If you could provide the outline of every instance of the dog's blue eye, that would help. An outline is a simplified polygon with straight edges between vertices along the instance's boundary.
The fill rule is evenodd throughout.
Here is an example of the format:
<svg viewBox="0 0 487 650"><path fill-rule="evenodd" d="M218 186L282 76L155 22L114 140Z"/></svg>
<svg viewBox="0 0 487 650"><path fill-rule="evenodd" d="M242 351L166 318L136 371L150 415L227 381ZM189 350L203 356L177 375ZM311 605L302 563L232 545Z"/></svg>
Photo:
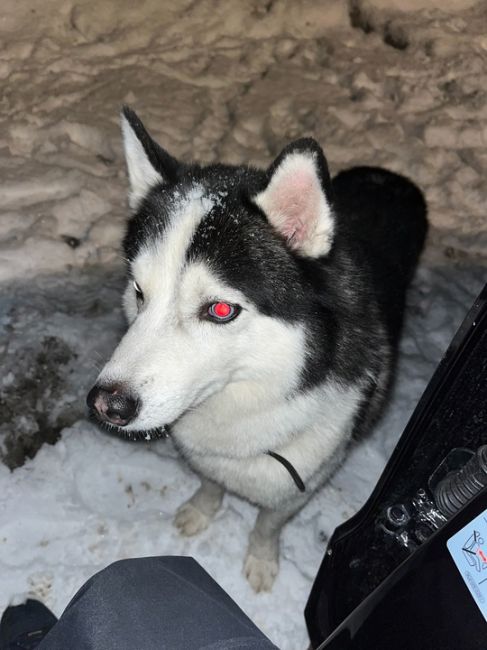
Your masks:
<svg viewBox="0 0 487 650"><path fill-rule="evenodd" d="M136 298L138 302L143 302L144 300L144 295L137 282L133 281L133 286L136 294Z"/></svg>
<svg viewBox="0 0 487 650"><path fill-rule="evenodd" d="M208 316L215 322L221 323L225 323L230 321L234 319L240 312L240 308L237 306L229 303L223 302L217 302L209 305L207 311Z"/></svg>

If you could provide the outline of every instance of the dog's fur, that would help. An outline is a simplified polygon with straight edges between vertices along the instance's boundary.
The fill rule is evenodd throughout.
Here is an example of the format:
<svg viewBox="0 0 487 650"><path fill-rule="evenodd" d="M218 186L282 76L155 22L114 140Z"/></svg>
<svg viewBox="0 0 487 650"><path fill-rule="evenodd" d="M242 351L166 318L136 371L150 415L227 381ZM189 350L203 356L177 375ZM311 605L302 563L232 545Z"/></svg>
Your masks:
<svg viewBox="0 0 487 650"><path fill-rule="evenodd" d="M427 231L425 203L419 190L407 179L382 169L364 167L342 172L331 182L324 154L314 139L301 139L287 146L266 172L246 166L182 164L155 143L132 110L123 109L122 126L130 186L130 204L133 211L124 242L129 278L123 301L130 327L98 378L98 385L121 385L141 402L136 418L125 427L110 427L125 436L151 438L168 424L177 449L201 477L202 486L176 514L175 525L187 536L205 529L220 506L226 489L260 506L245 562L245 573L255 590L270 590L278 569L278 540L282 526L334 472L354 431L367 430L381 409L390 380L404 309L405 295ZM207 305L220 300L242 307L238 317L224 325L207 319ZM292 464L307 487L301 494L289 471L267 451L278 453ZM143 301L135 299L134 280L143 292Z"/></svg>

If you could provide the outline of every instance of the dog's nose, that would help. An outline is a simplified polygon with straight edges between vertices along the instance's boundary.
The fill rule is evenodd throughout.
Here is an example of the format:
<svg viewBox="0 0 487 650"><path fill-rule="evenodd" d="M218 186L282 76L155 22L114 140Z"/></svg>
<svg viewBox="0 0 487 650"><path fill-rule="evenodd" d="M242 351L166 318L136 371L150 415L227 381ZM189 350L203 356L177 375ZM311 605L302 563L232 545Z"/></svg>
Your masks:
<svg viewBox="0 0 487 650"><path fill-rule="evenodd" d="M140 401L127 393L127 389L119 385L101 386L95 385L90 391L87 397L87 405L93 411L100 420L105 421L117 426L125 426L134 419L140 407Z"/></svg>

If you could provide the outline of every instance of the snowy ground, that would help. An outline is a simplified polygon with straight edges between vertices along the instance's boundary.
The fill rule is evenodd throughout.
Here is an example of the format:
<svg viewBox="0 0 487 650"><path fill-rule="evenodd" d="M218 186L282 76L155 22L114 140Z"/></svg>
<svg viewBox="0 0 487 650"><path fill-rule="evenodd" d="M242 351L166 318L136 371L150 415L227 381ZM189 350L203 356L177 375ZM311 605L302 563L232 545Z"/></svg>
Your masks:
<svg viewBox="0 0 487 650"><path fill-rule="evenodd" d="M307 645L302 610L326 543L335 526L356 511L369 494L429 377L486 277L487 66L486 5L465 0L399 2L408 12L391 15L382 6L398 4L379 0L350 2L353 29L346 2L275 1L271 3L205 0L173 3L148 0L143 3L45 0L41 13L30 0L4 0L0 25L0 177L0 457L0 608L30 591L59 613L85 578L115 559L136 555L187 554L195 556L281 648L297 649ZM179 462L169 442L130 444L105 436L83 420L84 395L123 328L118 299L122 279L118 246L126 215L124 174L116 120L122 102L131 102L166 147L185 159L244 161L266 164L288 139L311 133L323 143L333 172L353 164L378 163L413 177L426 192L433 225L426 254L412 290L395 391L385 418L370 438L353 448L340 472L283 532L281 571L272 594L255 596L240 573L245 544L256 511L250 505L229 496L214 525L197 539L182 539L170 525L174 510L194 489L197 479Z"/></svg>

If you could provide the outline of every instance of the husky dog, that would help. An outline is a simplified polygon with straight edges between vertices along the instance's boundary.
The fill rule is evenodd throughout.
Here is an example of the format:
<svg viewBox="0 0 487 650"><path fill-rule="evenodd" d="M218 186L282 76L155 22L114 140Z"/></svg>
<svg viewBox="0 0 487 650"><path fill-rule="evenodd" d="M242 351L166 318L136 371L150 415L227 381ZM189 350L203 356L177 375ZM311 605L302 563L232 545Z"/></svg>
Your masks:
<svg viewBox="0 0 487 650"><path fill-rule="evenodd" d="M185 536L205 530L220 507L225 489L260 507L243 568L254 590L270 590L278 570L279 536L282 527L336 469L354 432L368 430L381 410L390 381L403 315L406 291L423 245L427 227L425 202L419 190L408 179L378 168L362 167L344 171L331 181L324 153L316 141L308 137L289 144L265 172L248 166L186 164L176 160L151 138L136 114L126 107L122 113L122 130L130 185L129 202L133 212L124 241L129 276L123 302L130 327L101 373L87 399L92 415L106 428L134 440L160 437L166 428L185 461L201 476L201 487L176 513L175 524Z"/></svg>

